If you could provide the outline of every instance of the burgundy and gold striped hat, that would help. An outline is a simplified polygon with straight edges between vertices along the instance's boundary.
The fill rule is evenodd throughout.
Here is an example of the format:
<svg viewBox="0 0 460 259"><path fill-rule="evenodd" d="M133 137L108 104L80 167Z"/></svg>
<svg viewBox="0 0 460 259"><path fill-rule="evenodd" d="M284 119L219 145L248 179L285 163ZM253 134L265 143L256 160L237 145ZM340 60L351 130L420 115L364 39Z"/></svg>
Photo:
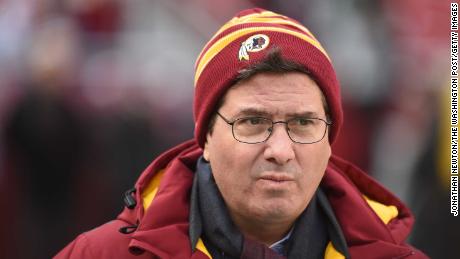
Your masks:
<svg viewBox="0 0 460 259"><path fill-rule="evenodd" d="M210 116L219 100L233 83L239 71L264 59L269 49L276 47L280 49L282 57L288 60L304 65L307 70L311 72L313 78L319 86L326 98L332 121L330 136L331 144L335 139L339 131L343 118L339 84L329 56L321 45L309 30L298 22L288 17L266 10L256 8L242 11L221 27L205 46L199 55L195 65L195 78L194 83L195 89L194 104L195 138L202 148L205 142Z"/></svg>

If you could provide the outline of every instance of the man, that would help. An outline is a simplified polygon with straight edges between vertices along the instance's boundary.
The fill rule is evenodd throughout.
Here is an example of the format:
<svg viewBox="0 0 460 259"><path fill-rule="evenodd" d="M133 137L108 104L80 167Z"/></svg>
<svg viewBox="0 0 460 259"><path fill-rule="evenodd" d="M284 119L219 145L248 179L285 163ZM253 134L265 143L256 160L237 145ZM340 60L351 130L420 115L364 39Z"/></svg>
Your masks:
<svg viewBox="0 0 460 259"><path fill-rule="evenodd" d="M144 171L133 189L125 195L126 207L117 219L81 235L58 254L56 258L333 258L427 258L423 253L404 243L414 221L411 213L398 199L356 167L331 154L331 143L336 139L342 120L339 84L328 55L311 33L299 23L285 16L259 9L251 9L240 13L221 28L205 46L196 63L194 113L195 123L195 139L182 144L161 155Z"/></svg>

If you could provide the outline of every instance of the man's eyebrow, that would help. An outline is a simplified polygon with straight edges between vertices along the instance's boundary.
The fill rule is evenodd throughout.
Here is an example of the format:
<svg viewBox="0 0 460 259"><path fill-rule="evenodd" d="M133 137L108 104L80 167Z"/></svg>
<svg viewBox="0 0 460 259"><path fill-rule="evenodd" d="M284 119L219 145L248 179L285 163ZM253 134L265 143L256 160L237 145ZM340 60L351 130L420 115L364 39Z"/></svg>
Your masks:
<svg viewBox="0 0 460 259"><path fill-rule="evenodd" d="M285 116L290 117L294 117L311 118L320 118L319 114L315 112L311 111L304 111L306 112L301 112L289 113Z"/></svg>
<svg viewBox="0 0 460 259"><path fill-rule="evenodd" d="M234 117L235 118L243 116L259 116L269 118L273 116L273 114L264 109L251 107L247 107L249 108L244 108L239 111ZM286 117L291 118L297 117L308 118L320 118L319 114L313 111L305 111L301 112L295 112L286 114Z"/></svg>
<svg viewBox="0 0 460 259"><path fill-rule="evenodd" d="M238 111L238 113L233 117L248 116L255 116L270 117L271 115L269 112L263 109L258 108L248 107L249 108L244 108Z"/></svg>

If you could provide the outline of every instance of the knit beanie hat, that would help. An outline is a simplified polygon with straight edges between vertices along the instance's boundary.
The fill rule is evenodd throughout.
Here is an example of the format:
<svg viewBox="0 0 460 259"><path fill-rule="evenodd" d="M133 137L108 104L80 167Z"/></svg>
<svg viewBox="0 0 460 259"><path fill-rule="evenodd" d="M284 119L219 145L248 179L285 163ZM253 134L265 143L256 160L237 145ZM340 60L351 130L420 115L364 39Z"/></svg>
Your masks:
<svg viewBox="0 0 460 259"><path fill-rule="evenodd" d="M195 64L195 77L194 84L195 88L194 103L195 138L198 144L204 148L210 118L215 109L217 104L232 84L240 71L263 60L270 49L274 47L278 48L283 58L303 65L310 74L322 91L326 99L332 123L329 136L331 144L337 137L343 118L339 84L329 56L310 31L298 22L288 17L266 10L256 8L242 11L221 27L205 46L199 55Z"/></svg>

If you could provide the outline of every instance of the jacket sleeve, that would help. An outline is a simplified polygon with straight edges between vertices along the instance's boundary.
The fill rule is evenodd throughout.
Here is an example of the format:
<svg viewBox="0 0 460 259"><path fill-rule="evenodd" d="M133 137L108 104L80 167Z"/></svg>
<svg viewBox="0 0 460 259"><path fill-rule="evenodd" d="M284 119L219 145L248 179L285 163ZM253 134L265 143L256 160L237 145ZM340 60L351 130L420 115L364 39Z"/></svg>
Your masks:
<svg viewBox="0 0 460 259"><path fill-rule="evenodd" d="M57 259L70 259L91 258L95 258L91 252L90 245L90 244L84 233L82 234L81 234L64 248L56 255L52 258Z"/></svg>
<svg viewBox="0 0 460 259"><path fill-rule="evenodd" d="M109 259L116 258L134 258L138 259L145 258L151 258L151 254L145 252L143 256L132 255L129 250L129 244L131 240L131 234L124 234L119 231L120 227L127 226L125 225L130 224L125 221L119 220L114 220L81 234L74 240L59 252L54 258L59 259L73 259L88 258L101 259L105 258Z"/></svg>

